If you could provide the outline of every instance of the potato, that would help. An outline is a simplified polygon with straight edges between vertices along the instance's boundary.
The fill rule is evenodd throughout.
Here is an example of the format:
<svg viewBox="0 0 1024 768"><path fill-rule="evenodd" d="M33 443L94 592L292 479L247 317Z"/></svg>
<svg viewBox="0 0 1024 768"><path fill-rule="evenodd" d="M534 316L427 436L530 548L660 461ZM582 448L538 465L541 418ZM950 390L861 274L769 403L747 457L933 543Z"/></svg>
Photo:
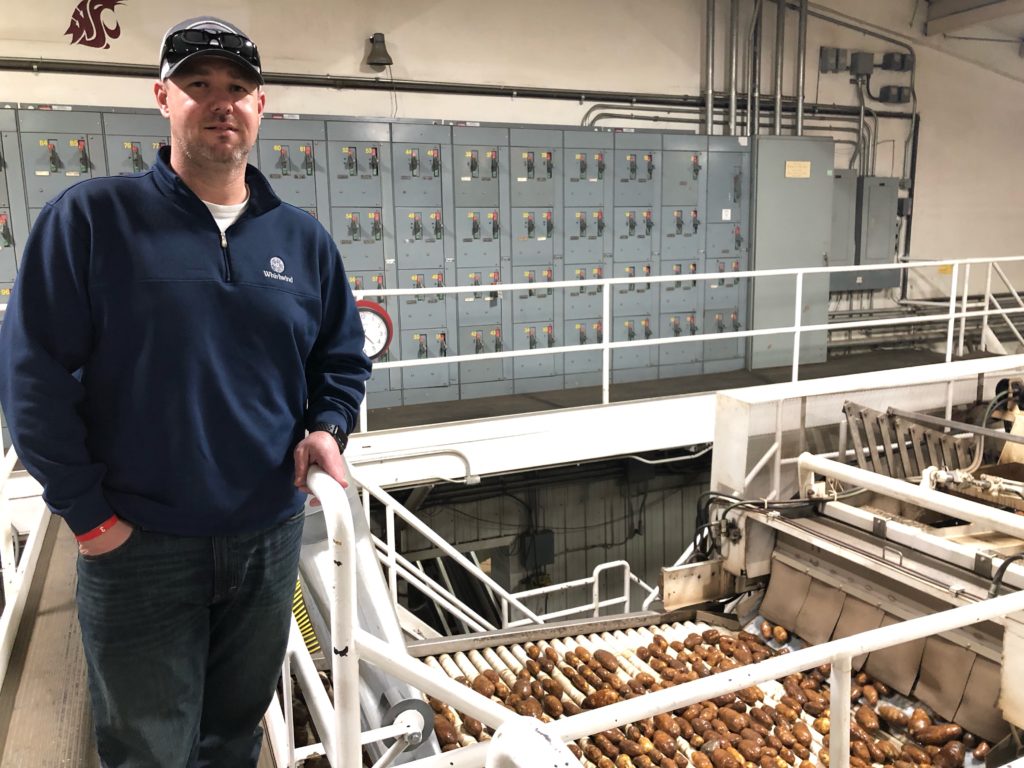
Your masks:
<svg viewBox="0 0 1024 768"><path fill-rule="evenodd" d="M606 688L594 692L586 697L585 702L588 708L594 709L614 703L620 700L620 696L615 690Z"/></svg>
<svg viewBox="0 0 1024 768"><path fill-rule="evenodd" d="M540 702L531 696L515 703L515 711L520 715L538 718L543 714L543 708Z"/></svg>
<svg viewBox="0 0 1024 768"><path fill-rule="evenodd" d="M742 764L738 761L724 749L719 748L712 751L711 760L714 768L742 768Z"/></svg>
<svg viewBox="0 0 1024 768"><path fill-rule="evenodd" d="M745 761L752 762L759 762L761 755L761 751L762 747L752 741L744 739L739 742L737 749L744 758Z"/></svg>
<svg viewBox="0 0 1024 768"><path fill-rule="evenodd" d="M809 747L813 740L812 735L808 727L804 721L801 720L793 725L793 733L799 743L805 746Z"/></svg>
<svg viewBox="0 0 1024 768"><path fill-rule="evenodd" d="M750 664L753 660L752 654L747 644L741 642L737 642L732 655L734 659L743 665Z"/></svg>
<svg viewBox="0 0 1024 768"><path fill-rule="evenodd" d="M880 704L877 711L880 718L893 725L905 727L909 724L909 716L901 709L889 704Z"/></svg>
<svg viewBox="0 0 1024 768"><path fill-rule="evenodd" d="M704 631L701 635L704 642L709 644L709 645L718 643L721 636L719 630L713 628Z"/></svg>
<svg viewBox="0 0 1024 768"><path fill-rule="evenodd" d="M777 643L784 644L789 641L789 632L783 627L778 625L773 627L772 632L772 636Z"/></svg>
<svg viewBox="0 0 1024 768"><path fill-rule="evenodd" d="M941 747L940 754L949 757L952 762L953 768L960 768L963 764L966 753L966 747L962 741L952 740Z"/></svg>
<svg viewBox="0 0 1024 768"><path fill-rule="evenodd" d="M910 716L907 726L908 731L913 735L923 728L933 725L931 719L927 712L920 708L915 708Z"/></svg>
<svg viewBox="0 0 1024 768"><path fill-rule="evenodd" d="M879 727L878 717L874 711L869 706L863 705L857 708L855 714L856 722L869 732L877 731Z"/></svg>
<svg viewBox="0 0 1024 768"><path fill-rule="evenodd" d="M817 717L813 723L813 728L821 734L826 735L830 732L830 719L827 717Z"/></svg>
<svg viewBox="0 0 1024 768"><path fill-rule="evenodd" d="M915 763L921 765L931 765L931 758L925 751L912 744L903 744L903 753L911 759Z"/></svg>
<svg viewBox="0 0 1024 768"><path fill-rule="evenodd" d="M867 703L873 707L878 704L879 698L877 690L873 685L869 684L862 685L862 694Z"/></svg>
<svg viewBox="0 0 1024 768"><path fill-rule="evenodd" d="M542 699L542 706L544 711L549 717L554 718L561 717L564 711L564 708L559 698L550 694L545 694Z"/></svg>
<svg viewBox="0 0 1024 768"><path fill-rule="evenodd" d="M447 718L439 714L435 714L434 723L434 730L438 740L439 744L443 747L450 744L458 744L458 738L454 727Z"/></svg>
<svg viewBox="0 0 1024 768"><path fill-rule="evenodd" d="M600 649L593 654L593 658L600 663L603 668L613 673L618 670L619 665L617 660L613 654L606 650Z"/></svg>
<svg viewBox="0 0 1024 768"><path fill-rule="evenodd" d="M984 761L991 749L991 745L986 741L982 740L977 744L972 753L973 757L977 760Z"/></svg>
<svg viewBox="0 0 1024 768"><path fill-rule="evenodd" d="M480 721L468 715L463 715L463 730L469 735L478 741L483 731L483 727Z"/></svg>
<svg viewBox="0 0 1024 768"><path fill-rule="evenodd" d="M925 745L942 745L951 740L959 738L962 734L962 730L961 726L954 724L944 724L942 725L933 725L920 728L913 735L918 742Z"/></svg>
<svg viewBox="0 0 1024 768"><path fill-rule="evenodd" d="M653 737L652 742L656 750L666 757L670 758L674 757L678 749L675 737L663 730L657 730Z"/></svg>

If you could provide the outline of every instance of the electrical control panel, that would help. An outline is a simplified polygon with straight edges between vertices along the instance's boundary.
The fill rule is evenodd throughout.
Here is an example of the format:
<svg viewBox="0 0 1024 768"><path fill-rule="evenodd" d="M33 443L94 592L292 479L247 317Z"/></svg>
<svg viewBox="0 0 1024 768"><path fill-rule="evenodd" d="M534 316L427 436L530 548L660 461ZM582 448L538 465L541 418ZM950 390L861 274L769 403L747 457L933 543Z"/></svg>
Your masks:
<svg viewBox="0 0 1024 768"><path fill-rule="evenodd" d="M30 209L38 210L47 202L72 184L91 177L107 175L106 154L104 146L102 120L99 113L69 111L65 112L18 110L17 117L21 143L26 195Z"/></svg>
<svg viewBox="0 0 1024 768"><path fill-rule="evenodd" d="M750 145L744 137L712 137L656 130L412 122L267 115L251 157L281 198L317 217L332 234L353 289L385 305L397 327L387 360L420 360L528 349L582 348L573 353L376 370L368 384L371 408L600 384L603 339L628 343L610 354L613 383L744 368L749 362L748 344L741 340L677 343L661 347L633 343L661 338L681 340L702 332L725 333L748 327L748 281L732 276L751 267ZM51 198L83 177L146 172L169 137L166 120L153 112L91 109L67 111L24 109L0 112L0 289L9 291L18 267L19 252L35 214ZM875 254L890 240L887 187L865 180L856 196L865 212L857 233ZM604 291L583 281L629 276L633 282L609 288L609 316L604 318ZM408 296L384 297L373 292L390 288L412 289ZM444 286L472 287L471 292L443 295ZM495 286L514 283L525 287L499 295ZM581 283L564 289L550 286L561 280ZM710 282L694 279L711 272Z"/></svg>
<svg viewBox="0 0 1024 768"><path fill-rule="evenodd" d="M146 171L154 164L159 149L169 143L169 129L167 120L158 115L118 114L103 114L102 118L105 149L111 175L129 175Z"/></svg>

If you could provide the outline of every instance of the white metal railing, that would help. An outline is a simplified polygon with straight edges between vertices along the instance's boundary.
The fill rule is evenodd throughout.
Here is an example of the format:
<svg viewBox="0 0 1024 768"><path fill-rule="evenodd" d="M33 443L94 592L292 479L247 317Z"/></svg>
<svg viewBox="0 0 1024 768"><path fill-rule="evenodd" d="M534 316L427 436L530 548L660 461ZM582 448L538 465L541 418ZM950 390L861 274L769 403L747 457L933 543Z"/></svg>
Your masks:
<svg viewBox="0 0 1024 768"><path fill-rule="evenodd" d="M284 677L289 680L289 663L294 662L313 718L324 742L304 749L302 754L324 749L334 767L361 765L361 746L382 734L398 736L403 745L389 750L374 768L385 768L404 746L417 743L423 723L416 713L404 713L401 721L369 733L360 733L360 715L357 691L359 661L365 661L470 716L496 731L519 717L495 702L356 627L356 547L347 498L339 485L315 467L308 475L309 488L322 500L334 565L331 613L331 650L334 693L333 710L296 631L289 652ZM534 726L555 739L570 741L769 681L824 664L831 664L832 738L829 748L833 768L849 767L850 679L853 657L989 620L1001 621L1024 610L1024 590L935 613L800 650L573 716ZM406 764L412 768L483 768L491 742L484 742L440 755L423 758ZM278 764L293 768L297 751L289 745L291 730L281 733L291 715L277 713L267 719Z"/></svg>
<svg viewBox="0 0 1024 768"><path fill-rule="evenodd" d="M11 446L0 463L0 563L3 573L3 589L4 607L0 619L0 684L5 678L15 640L25 608L28 593L42 546L45 532L52 521L52 515L40 499L28 522L27 540L18 557L18 532L14 525L10 496L10 476L17 461L15 449Z"/></svg>
<svg viewBox="0 0 1024 768"><path fill-rule="evenodd" d="M656 594L657 590L632 573L628 562L623 559L597 565L590 576L570 581L517 592L513 595L520 600L551 595L590 587L591 602L538 615L542 622L546 622L588 612L594 617L600 616L603 608L622 605L622 613L629 613L631 604L631 586L635 583L649 595ZM622 595L600 599L600 577L607 570L623 569ZM509 621L507 603L502 600L502 619L503 627L511 627L530 623L524 619Z"/></svg>
<svg viewBox="0 0 1024 768"><path fill-rule="evenodd" d="M498 628L462 601L450 590L418 569L397 550L396 520L400 519L479 582L499 600L503 627L527 624L541 624L557 618L588 612L598 615L601 609L622 604L624 612L629 610L631 588L634 583L649 594L656 590L631 572L627 561L598 565L591 576L582 579L514 593L503 587L443 537L421 520L381 487L361 478L356 467L350 467L350 479L364 491L364 505L368 510L370 497L375 498L384 506L385 524L385 541L373 536L378 559L384 569L393 604L398 604L398 581L400 577L463 622L474 631L486 631ZM527 606L523 599L568 591L587 586L591 587L591 600L581 605L546 614L538 614ZM624 568L622 595L600 599L599 578L604 571L613 568ZM517 611L520 617L510 619L510 609Z"/></svg>
<svg viewBox="0 0 1024 768"><path fill-rule="evenodd" d="M1011 318L1024 314L1024 303L1000 265L1024 262L1024 255L983 259L956 259L856 266L820 267L669 275L468 286L439 286L408 289L367 289L355 291L356 298L393 297L479 293L508 293L518 291L563 290L577 288L600 288L602 302L601 323L604 330L612 328L612 288L621 285L715 282L729 280L789 277L794 281L793 325L715 333L701 332L676 336L612 341L607 332L595 344L563 345L521 350L451 355L374 363L374 369L384 370L540 356L601 352L602 404L610 403L611 354L613 350L788 335L793 337L791 381L799 381L800 339L804 333L880 328L943 322L947 323L946 362L953 358L956 323L960 323L960 351L962 352L966 320L982 317L982 346L992 337L988 330L990 317L1001 317L1020 341L1024 343ZM938 268L950 270L948 301L927 303L937 309L943 304L947 310L926 314L909 314L904 317L854 320L805 325L801 321L805 276L846 272L907 271ZM965 297L971 268L978 265L986 266L986 287L980 309L956 308L962 271ZM1017 308L1003 308L991 293L993 271L1001 279L1018 303ZM368 430L367 402L364 398L359 430Z"/></svg>

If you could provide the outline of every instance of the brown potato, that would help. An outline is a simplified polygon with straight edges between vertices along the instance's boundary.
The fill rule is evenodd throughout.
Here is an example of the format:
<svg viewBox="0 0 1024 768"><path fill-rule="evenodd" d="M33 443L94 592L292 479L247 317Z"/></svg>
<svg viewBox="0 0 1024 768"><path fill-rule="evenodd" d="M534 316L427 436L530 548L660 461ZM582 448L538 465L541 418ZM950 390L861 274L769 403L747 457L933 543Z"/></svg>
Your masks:
<svg viewBox="0 0 1024 768"><path fill-rule="evenodd" d="M535 680L531 682L531 695L538 700L542 700L545 693L544 689L540 682Z"/></svg>
<svg viewBox="0 0 1024 768"><path fill-rule="evenodd" d="M606 688L594 692L586 697L585 702L588 708L594 709L614 703L620 700L619 694L613 689Z"/></svg>
<svg viewBox="0 0 1024 768"><path fill-rule="evenodd" d="M774 721L769 714L760 708L752 708L749 713L751 718L755 721L769 728L774 727Z"/></svg>
<svg viewBox="0 0 1024 768"><path fill-rule="evenodd" d="M618 756L620 751L616 745L615 745L603 734L596 734L593 738L594 743L599 747L605 756L613 759Z"/></svg>
<svg viewBox="0 0 1024 768"><path fill-rule="evenodd" d="M954 724L944 724L942 725L933 725L920 728L913 735L918 742L925 745L942 745L951 740L959 738L962 734L962 730L961 726Z"/></svg>
<svg viewBox="0 0 1024 768"><path fill-rule="evenodd" d="M714 768L742 768L742 764L738 761L723 748L714 749L711 755L711 760Z"/></svg>
<svg viewBox="0 0 1024 768"><path fill-rule="evenodd" d="M680 728L670 714L658 714L653 717L655 729L665 732L674 738L680 735Z"/></svg>
<svg viewBox="0 0 1024 768"><path fill-rule="evenodd" d="M992 746L986 741L982 740L977 744L972 753L973 757L977 760L984 761Z"/></svg>
<svg viewBox="0 0 1024 768"><path fill-rule="evenodd" d="M766 744L763 735L752 727L747 727L740 731L741 740L742 739L754 742L757 746L762 747ZM751 726L756 725L752 722Z"/></svg>
<svg viewBox="0 0 1024 768"><path fill-rule="evenodd" d="M457 744L458 740L457 734L454 727L447 718L439 714L435 714L434 723L434 730L439 743L443 747L449 744Z"/></svg>
<svg viewBox="0 0 1024 768"><path fill-rule="evenodd" d="M930 716L923 709L915 708L910 717L907 726L908 731L913 735L923 728L930 726L932 723Z"/></svg>
<svg viewBox="0 0 1024 768"><path fill-rule="evenodd" d="M869 684L862 685L862 694L867 703L873 707L878 704L879 696L877 690L873 685Z"/></svg>
<svg viewBox="0 0 1024 768"><path fill-rule="evenodd" d="M544 712L551 718L556 718L561 717L564 712L564 708L559 698L550 694L545 694L542 699L542 704Z"/></svg>
<svg viewBox="0 0 1024 768"><path fill-rule="evenodd" d="M812 735L808 727L804 721L801 720L793 725L793 733L799 743L805 746L809 747L813 740Z"/></svg>
<svg viewBox="0 0 1024 768"><path fill-rule="evenodd" d="M717 644L722 634L718 630L713 628L704 631L701 635L703 641L709 644Z"/></svg>
<svg viewBox="0 0 1024 768"><path fill-rule="evenodd" d="M540 648L536 645L531 643L525 647L526 655L532 660L536 660L540 657L541 653Z"/></svg>
<svg viewBox="0 0 1024 768"><path fill-rule="evenodd" d="M676 740L670 733L663 730L657 730L654 735L652 741L655 748L664 756L669 758L673 758L678 750Z"/></svg>
<svg viewBox="0 0 1024 768"><path fill-rule="evenodd" d="M879 705L877 711L880 718L893 725L905 727L909 724L909 716L901 709L892 705L883 703Z"/></svg>
<svg viewBox="0 0 1024 768"><path fill-rule="evenodd" d="M624 754L620 754L614 761L615 768L635 768L634 764L629 756Z"/></svg>
<svg viewBox="0 0 1024 768"><path fill-rule="evenodd" d="M941 747L940 754L950 758L954 768L960 768L963 764L966 754L966 747L962 741L955 740L951 740Z"/></svg>
<svg viewBox="0 0 1024 768"><path fill-rule="evenodd" d="M754 660L748 645L742 642L737 642L732 655L734 659L743 665L749 664Z"/></svg>
<svg viewBox="0 0 1024 768"><path fill-rule="evenodd" d="M608 651L601 648L594 653L593 658L599 662L605 669L612 673L616 672L619 666L618 662L614 655Z"/></svg>
<svg viewBox="0 0 1024 768"><path fill-rule="evenodd" d="M907 756L915 763L921 765L931 765L931 758L925 751L912 744L903 744L903 753Z"/></svg>
<svg viewBox="0 0 1024 768"><path fill-rule="evenodd" d="M879 725L878 716L868 705L861 705L856 709L855 716L856 722L869 732L878 731Z"/></svg>
<svg viewBox="0 0 1024 768"><path fill-rule="evenodd" d="M777 643L784 644L789 641L789 632L783 627L778 625L773 627L772 632L772 636Z"/></svg>
<svg viewBox="0 0 1024 768"><path fill-rule="evenodd" d="M483 731L483 727L480 721L468 715L463 715L463 722L462 726L464 731L478 741Z"/></svg>
<svg viewBox="0 0 1024 768"><path fill-rule="evenodd" d="M791 708L781 703L780 703L775 706L775 712L785 720L791 722L795 722L799 717L798 713Z"/></svg>
<svg viewBox="0 0 1024 768"><path fill-rule="evenodd" d="M618 746L621 751L631 757L636 757L643 754L643 751L640 746L636 741L629 739L622 739L617 746Z"/></svg>
<svg viewBox="0 0 1024 768"><path fill-rule="evenodd" d="M752 741L744 739L740 741L736 748L743 756L745 761L752 762L759 762L761 755L762 747Z"/></svg>
<svg viewBox="0 0 1024 768"><path fill-rule="evenodd" d="M773 637L772 630L772 625L766 620L761 622L759 626L759 630L762 636L765 640L769 640Z"/></svg>
<svg viewBox="0 0 1024 768"><path fill-rule="evenodd" d="M714 768L714 767L709 757L699 750L695 750L691 753L690 758L691 764L696 768Z"/></svg>
<svg viewBox="0 0 1024 768"><path fill-rule="evenodd" d="M815 717L822 715L828 708L827 703L821 700L809 700L803 707L804 711Z"/></svg>
<svg viewBox="0 0 1024 768"><path fill-rule="evenodd" d="M871 763L871 755L867 746L864 742L856 740L851 740L850 745L850 754L861 759L866 763Z"/></svg>
<svg viewBox="0 0 1024 768"><path fill-rule="evenodd" d="M595 763L604 755L601 752L599 747L591 741L589 741L583 745L583 753L586 758L593 763Z"/></svg>
<svg viewBox="0 0 1024 768"><path fill-rule="evenodd" d="M518 714L525 716L534 717L539 719L543 712L543 708L540 702L531 696L514 703L515 709Z"/></svg>

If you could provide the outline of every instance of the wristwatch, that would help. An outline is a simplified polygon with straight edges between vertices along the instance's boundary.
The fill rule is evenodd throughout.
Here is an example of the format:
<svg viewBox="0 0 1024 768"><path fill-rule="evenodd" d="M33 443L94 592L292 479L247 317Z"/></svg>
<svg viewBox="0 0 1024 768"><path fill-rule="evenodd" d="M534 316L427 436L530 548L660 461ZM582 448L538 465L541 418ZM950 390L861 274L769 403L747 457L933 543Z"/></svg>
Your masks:
<svg viewBox="0 0 1024 768"><path fill-rule="evenodd" d="M348 442L348 437L341 427L336 424L321 422L315 424L309 432L323 431L328 433L335 441L339 449L339 453L343 454Z"/></svg>

